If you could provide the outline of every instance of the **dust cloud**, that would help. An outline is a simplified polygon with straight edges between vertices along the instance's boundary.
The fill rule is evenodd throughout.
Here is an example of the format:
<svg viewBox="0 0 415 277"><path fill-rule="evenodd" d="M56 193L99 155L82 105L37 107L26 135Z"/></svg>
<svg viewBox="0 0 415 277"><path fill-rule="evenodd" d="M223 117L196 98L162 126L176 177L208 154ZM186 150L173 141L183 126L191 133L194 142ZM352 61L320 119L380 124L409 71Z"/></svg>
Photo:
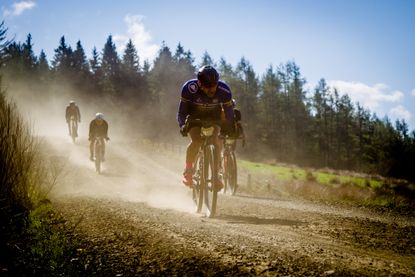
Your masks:
<svg viewBox="0 0 415 277"><path fill-rule="evenodd" d="M182 167L184 163L184 153L178 153L174 156L159 153L150 147L140 144L141 139L148 133L145 126L141 124L139 119L145 119L150 116L141 111L134 111L133 122L123 106L118 110L106 99L99 101L89 99L81 96L69 86L61 84L49 89L48 97L38 97L28 92L28 88L24 86L16 86L7 92L10 100L16 103L19 110L31 127L33 135L39 138L46 147L42 147L43 154L47 158L63 165L59 170L57 182L50 192L50 198L63 197L87 197L113 199L136 202L143 202L156 208L171 209L187 212L194 212L194 205L191 199L190 191L182 185L181 180ZM96 112L102 112L109 125L108 135L110 139L106 147L106 158L101 176L95 172L94 163L89 160L89 144L88 137L89 123L94 117ZM71 140L65 118L65 109L70 100L74 100L81 110L81 121L78 132L79 136L75 144ZM188 142L183 138L183 145Z"/></svg>

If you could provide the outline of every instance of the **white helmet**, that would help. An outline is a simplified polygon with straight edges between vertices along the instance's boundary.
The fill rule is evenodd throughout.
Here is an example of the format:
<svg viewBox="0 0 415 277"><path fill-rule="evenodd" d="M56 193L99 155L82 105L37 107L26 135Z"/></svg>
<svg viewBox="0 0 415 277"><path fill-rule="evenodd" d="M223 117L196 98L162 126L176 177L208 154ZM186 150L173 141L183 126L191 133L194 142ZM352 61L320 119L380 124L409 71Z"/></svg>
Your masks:
<svg viewBox="0 0 415 277"><path fill-rule="evenodd" d="M69 103L70 104L75 104L75 101L74 100L70 100Z"/></svg>
<svg viewBox="0 0 415 277"><path fill-rule="evenodd" d="M102 119L104 119L104 115L103 114L98 112L98 113L95 114L95 118L98 119L104 120Z"/></svg>

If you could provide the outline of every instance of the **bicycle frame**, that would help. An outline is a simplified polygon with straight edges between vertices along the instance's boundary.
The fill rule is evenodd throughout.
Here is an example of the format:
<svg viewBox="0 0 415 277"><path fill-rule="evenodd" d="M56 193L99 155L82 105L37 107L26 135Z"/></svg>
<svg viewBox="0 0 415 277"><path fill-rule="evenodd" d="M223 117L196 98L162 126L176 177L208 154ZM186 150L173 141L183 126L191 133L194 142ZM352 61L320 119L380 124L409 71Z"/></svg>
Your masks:
<svg viewBox="0 0 415 277"><path fill-rule="evenodd" d="M236 158L234 150L235 150L236 138L226 136L222 138L224 141L223 160L222 164L223 168L224 190L224 194L229 191L231 195L235 194L237 187L237 169Z"/></svg>
<svg viewBox="0 0 415 277"><path fill-rule="evenodd" d="M95 164L96 170L100 175L101 171L101 165L103 156L104 146L105 142L103 137L97 137L94 139L94 143L93 148L94 146Z"/></svg>
<svg viewBox="0 0 415 277"><path fill-rule="evenodd" d="M218 121L206 121L196 120L192 122L200 126L202 139L203 137L203 142L198 152L195 164L194 165L194 170L195 174L193 176L194 183L193 188L193 200L195 201L197 208L197 212L201 212L202 206L204 204L206 208L208 217L214 217L216 210L218 188L217 190L218 167L218 158L215 152L215 148L214 135L215 125L218 125Z"/></svg>
<svg viewBox="0 0 415 277"><path fill-rule="evenodd" d="M78 123L76 119L75 120L75 116L71 115L73 116L70 117L69 126L71 137L73 141L74 143L75 141L78 127Z"/></svg>

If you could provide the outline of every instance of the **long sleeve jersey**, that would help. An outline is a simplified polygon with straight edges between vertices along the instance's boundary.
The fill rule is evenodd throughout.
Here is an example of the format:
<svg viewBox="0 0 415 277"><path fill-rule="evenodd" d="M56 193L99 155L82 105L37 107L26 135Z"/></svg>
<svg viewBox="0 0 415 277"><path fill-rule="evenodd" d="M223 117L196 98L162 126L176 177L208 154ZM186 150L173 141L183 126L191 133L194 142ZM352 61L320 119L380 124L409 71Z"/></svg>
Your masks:
<svg viewBox="0 0 415 277"><path fill-rule="evenodd" d="M79 107L76 105L70 106L72 105L68 105L66 108L65 117L68 123L72 115L76 121L80 122L81 118Z"/></svg>
<svg viewBox="0 0 415 277"><path fill-rule="evenodd" d="M98 137L108 138L108 124L104 119L102 123L103 124L98 124L97 121L97 119L95 119L91 121L89 128L89 138L92 139Z"/></svg>
<svg viewBox="0 0 415 277"><path fill-rule="evenodd" d="M225 119L230 122L233 122L234 118L232 103L232 94L228 85L224 81L219 81L216 92L213 97L209 97L204 93L202 91L198 85L197 79L193 79L188 81L182 86L181 97L177 115L177 121L180 127L184 125L187 114L190 115L194 118L209 120L219 120L221 116L222 106L225 114Z"/></svg>

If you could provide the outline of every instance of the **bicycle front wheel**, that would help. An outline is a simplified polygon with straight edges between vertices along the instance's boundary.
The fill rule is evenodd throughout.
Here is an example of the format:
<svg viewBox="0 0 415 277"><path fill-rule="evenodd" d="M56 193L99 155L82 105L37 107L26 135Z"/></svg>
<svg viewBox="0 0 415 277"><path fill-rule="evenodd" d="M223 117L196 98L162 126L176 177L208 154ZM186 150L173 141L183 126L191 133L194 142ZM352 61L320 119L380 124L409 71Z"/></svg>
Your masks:
<svg viewBox="0 0 415 277"><path fill-rule="evenodd" d="M207 210L207 217L214 217L216 212L217 198L217 189L216 185L217 177L217 164L215 159L214 150L214 145L207 145L204 150L203 171L204 193L205 203Z"/></svg>
<svg viewBox="0 0 415 277"><path fill-rule="evenodd" d="M203 204L204 189L202 188L204 187L203 182L202 174L203 168L203 160L200 154L198 154L194 166L193 184L192 193L192 197L194 202L196 206L196 212L199 213L201 212Z"/></svg>
<svg viewBox="0 0 415 277"><path fill-rule="evenodd" d="M71 136L73 143L75 143L77 130L76 131L76 126L74 121L72 119L71 122Z"/></svg>
<svg viewBox="0 0 415 277"><path fill-rule="evenodd" d="M232 153L229 153L227 163L227 174L229 189L231 195L235 195L237 188L237 167L236 158L234 152L230 152Z"/></svg>
<svg viewBox="0 0 415 277"><path fill-rule="evenodd" d="M96 171L99 175L101 172L102 154L102 152L100 142L96 142L95 145L95 165Z"/></svg>

